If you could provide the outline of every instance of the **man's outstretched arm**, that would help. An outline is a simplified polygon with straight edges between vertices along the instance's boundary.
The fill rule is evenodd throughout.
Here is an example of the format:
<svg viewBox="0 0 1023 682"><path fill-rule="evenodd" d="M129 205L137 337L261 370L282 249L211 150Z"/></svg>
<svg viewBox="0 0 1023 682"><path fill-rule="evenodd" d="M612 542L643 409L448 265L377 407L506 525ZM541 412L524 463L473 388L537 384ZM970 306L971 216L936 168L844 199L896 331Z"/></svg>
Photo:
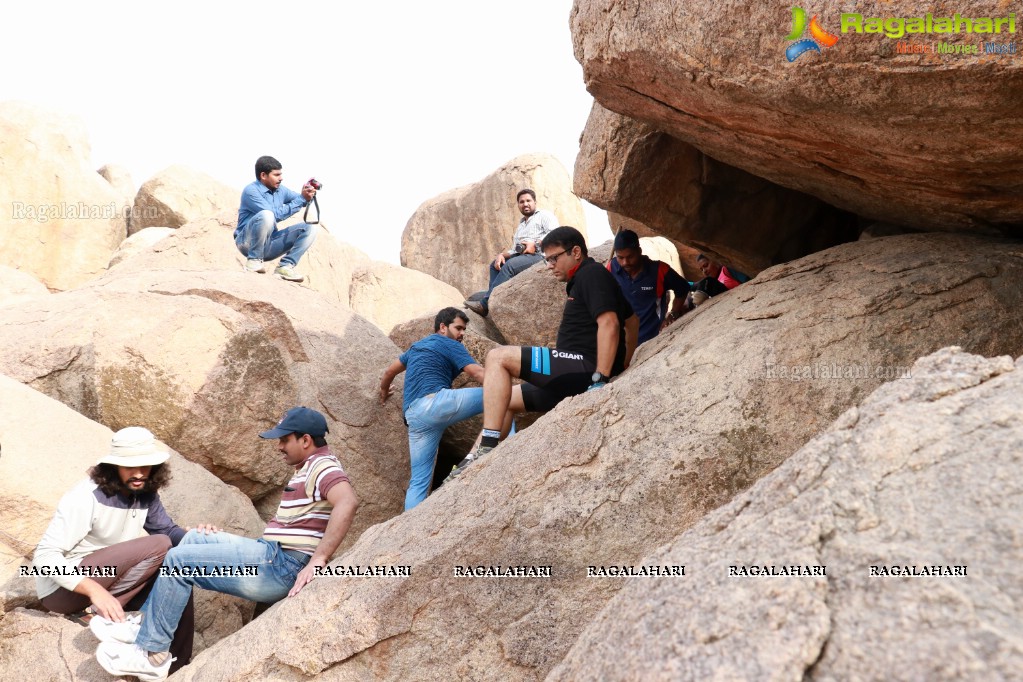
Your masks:
<svg viewBox="0 0 1023 682"><path fill-rule="evenodd" d="M317 546L312 557L304 569L299 573L293 586L288 594L289 598L296 595L315 577L315 568L325 566L348 532L358 506L358 499L353 488L349 482L343 481L331 487L326 496L333 507L324 534Z"/></svg>
<svg viewBox="0 0 1023 682"><path fill-rule="evenodd" d="M399 360L395 360L392 364L387 367L382 377L379 390L380 401L383 405L394 391L391 385L395 377L406 370L406 366Z"/></svg>

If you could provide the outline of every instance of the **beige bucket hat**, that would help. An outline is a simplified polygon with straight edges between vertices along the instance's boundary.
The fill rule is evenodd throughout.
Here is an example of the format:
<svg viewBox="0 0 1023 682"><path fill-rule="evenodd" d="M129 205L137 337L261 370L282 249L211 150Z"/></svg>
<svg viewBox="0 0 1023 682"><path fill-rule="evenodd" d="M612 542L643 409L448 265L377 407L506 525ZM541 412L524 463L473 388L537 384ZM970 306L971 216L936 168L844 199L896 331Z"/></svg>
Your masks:
<svg viewBox="0 0 1023 682"><path fill-rule="evenodd" d="M170 453L159 446L153 434L147 428L134 426L124 428L116 432L112 439L110 452L99 460L100 464L105 463L119 466L132 467L152 466L164 463L169 459Z"/></svg>

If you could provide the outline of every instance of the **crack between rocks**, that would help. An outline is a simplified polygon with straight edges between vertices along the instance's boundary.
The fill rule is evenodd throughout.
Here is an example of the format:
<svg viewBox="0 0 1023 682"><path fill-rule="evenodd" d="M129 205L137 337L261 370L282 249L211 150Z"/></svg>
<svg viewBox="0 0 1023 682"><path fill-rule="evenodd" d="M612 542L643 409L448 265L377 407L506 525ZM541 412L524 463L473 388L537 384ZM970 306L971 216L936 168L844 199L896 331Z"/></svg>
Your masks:
<svg viewBox="0 0 1023 682"><path fill-rule="evenodd" d="M67 660L64 654L63 642L64 638L64 632L62 628L59 632L58 645L57 649L60 659L68 673L68 679L76 679Z"/></svg>
<svg viewBox="0 0 1023 682"><path fill-rule="evenodd" d="M27 383L31 386L33 382L45 380L56 374L64 372L81 357L81 347L79 346L72 357L63 365L54 368L44 374L37 376Z"/></svg>
<svg viewBox="0 0 1023 682"><path fill-rule="evenodd" d="M830 587L831 583L830 577L825 576L825 588L823 600L828 616L828 630L821 643L815 659L804 669L803 680L807 681L813 679L815 669L822 661L826 653L830 638L835 628L833 610L829 599L831 591ZM837 532L833 529L829 532L818 535L817 551L819 563L824 561L825 547Z"/></svg>

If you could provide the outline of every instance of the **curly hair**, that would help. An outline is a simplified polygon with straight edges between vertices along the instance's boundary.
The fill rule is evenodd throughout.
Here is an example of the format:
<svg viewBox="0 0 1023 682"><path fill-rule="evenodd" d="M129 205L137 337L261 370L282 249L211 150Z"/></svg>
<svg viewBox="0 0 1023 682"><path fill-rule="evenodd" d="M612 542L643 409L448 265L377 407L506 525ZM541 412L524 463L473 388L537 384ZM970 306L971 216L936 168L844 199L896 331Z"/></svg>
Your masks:
<svg viewBox="0 0 1023 682"><path fill-rule="evenodd" d="M89 471L89 476L104 494L113 496L119 493L124 493L128 492L120 477L118 466L106 463L101 463L92 467ZM171 479L169 462L153 466L141 492L146 493L154 493L169 483Z"/></svg>

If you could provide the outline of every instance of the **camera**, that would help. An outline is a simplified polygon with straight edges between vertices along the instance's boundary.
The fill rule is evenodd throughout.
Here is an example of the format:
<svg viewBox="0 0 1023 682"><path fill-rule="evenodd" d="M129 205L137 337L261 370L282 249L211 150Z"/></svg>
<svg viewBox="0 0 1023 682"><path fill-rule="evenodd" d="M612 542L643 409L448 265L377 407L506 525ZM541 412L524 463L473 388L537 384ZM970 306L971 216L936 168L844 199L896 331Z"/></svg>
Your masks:
<svg viewBox="0 0 1023 682"><path fill-rule="evenodd" d="M515 244L514 251L516 255L524 253L526 248L525 244L521 242Z"/></svg>
<svg viewBox="0 0 1023 682"><path fill-rule="evenodd" d="M314 189L318 191L322 188L322 184L314 178L310 178L306 184L310 186Z"/></svg>

